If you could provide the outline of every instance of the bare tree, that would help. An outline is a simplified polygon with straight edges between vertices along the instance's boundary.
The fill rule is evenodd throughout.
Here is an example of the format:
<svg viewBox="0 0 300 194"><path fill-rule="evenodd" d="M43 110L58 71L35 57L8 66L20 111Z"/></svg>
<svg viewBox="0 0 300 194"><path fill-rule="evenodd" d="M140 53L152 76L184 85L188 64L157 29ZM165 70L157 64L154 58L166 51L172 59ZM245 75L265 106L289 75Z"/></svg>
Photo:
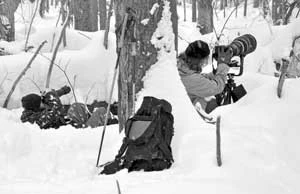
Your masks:
<svg viewBox="0 0 300 194"><path fill-rule="evenodd" d="M244 2L244 16L248 15L247 14L247 7L248 1L246 0Z"/></svg>
<svg viewBox="0 0 300 194"><path fill-rule="evenodd" d="M97 0L73 0L74 11L75 27L76 30L87 31L97 31L98 29L98 5Z"/></svg>
<svg viewBox="0 0 300 194"><path fill-rule="evenodd" d="M186 21L186 0L183 0L184 12L184 21Z"/></svg>
<svg viewBox="0 0 300 194"><path fill-rule="evenodd" d="M2 0L2 3L0 5L0 15L3 15L7 17L10 23L11 27L9 30L9 32L7 34L7 41L14 41L15 39L15 29L14 14L17 9L19 4L20 4L21 0Z"/></svg>
<svg viewBox="0 0 300 194"><path fill-rule="evenodd" d="M206 34L208 33L213 32L213 13L212 0L198 0L198 26L201 34Z"/></svg>
<svg viewBox="0 0 300 194"><path fill-rule="evenodd" d="M133 89L132 87L133 79L135 79L135 91L138 92L143 88L143 83L142 79L147 71L157 60L157 51L153 44L151 44L151 39L153 34L157 27L157 23L159 22L162 15L164 0L129 0L125 1L119 0L115 0L116 28L117 42L120 42L120 27L122 24L126 8L131 7L136 13L136 21L135 25L128 29L124 39L124 48L121 49L119 63L119 75L118 86L119 90L118 95L119 106L118 113L120 126L120 130L122 130L127 119L133 112ZM132 36L135 30L136 35L137 49L136 48L137 54L134 58L131 54L131 48ZM169 0L171 11L175 10L171 8L175 6L177 1ZM177 19L177 13L172 13L172 21ZM173 29L178 28L173 25ZM135 78L132 76L135 72Z"/></svg>
<svg viewBox="0 0 300 194"><path fill-rule="evenodd" d="M99 22L100 28L100 30L105 30L105 28L107 16L106 0L98 0L98 9L100 17L98 18L100 18Z"/></svg>
<svg viewBox="0 0 300 194"><path fill-rule="evenodd" d="M114 0L111 0L110 3L107 17L105 27L105 32L103 44L106 50L108 47L108 37L110 26L110 20L112 15Z"/></svg>
<svg viewBox="0 0 300 194"><path fill-rule="evenodd" d="M253 3L253 8L258 8L260 5L260 0L254 0Z"/></svg>
<svg viewBox="0 0 300 194"><path fill-rule="evenodd" d="M197 18L196 16L197 14L197 7L196 3L197 5L197 0L192 0L192 22L196 22Z"/></svg>
<svg viewBox="0 0 300 194"><path fill-rule="evenodd" d="M273 24L275 25L279 25L283 23L284 23L286 13L287 13L288 8L286 0L273 0L272 3L272 16Z"/></svg>

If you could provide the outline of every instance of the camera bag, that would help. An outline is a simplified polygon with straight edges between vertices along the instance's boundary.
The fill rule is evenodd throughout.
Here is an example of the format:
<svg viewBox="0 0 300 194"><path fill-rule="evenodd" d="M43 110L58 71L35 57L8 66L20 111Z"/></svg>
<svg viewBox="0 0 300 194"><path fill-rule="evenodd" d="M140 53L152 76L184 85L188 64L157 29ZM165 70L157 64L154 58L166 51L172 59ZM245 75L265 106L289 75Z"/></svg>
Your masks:
<svg viewBox="0 0 300 194"><path fill-rule="evenodd" d="M125 137L117 155L114 161L104 164L104 168L100 174L112 174L124 168L127 168L129 172L141 170L148 171L157 171L169 168L173 162L172 150L170 146L174 131L173 125L174 121L173 116L171 113L172 109L171 105L166 100L162 100L148 96L144 98L141 106L135 115L127 120L125 127Z"/></svg>

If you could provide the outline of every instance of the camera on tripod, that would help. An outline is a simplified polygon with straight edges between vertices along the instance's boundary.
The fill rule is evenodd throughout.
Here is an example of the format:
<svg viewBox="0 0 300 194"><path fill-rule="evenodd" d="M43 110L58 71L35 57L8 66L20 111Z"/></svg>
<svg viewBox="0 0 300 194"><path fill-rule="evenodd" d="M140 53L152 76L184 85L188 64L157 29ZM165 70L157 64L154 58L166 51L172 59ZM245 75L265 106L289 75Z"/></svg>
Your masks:
<svg viewBox="0 0 300 194"><path fill-rule="evenodd" d="M214 60L215 58L216 62L218 58L218 52L220 47L223 47L225 52L228 51L230 51L227 53L230 53L230 58L235 57L235 56L240 57L240 64L238 64L238 61L234 60L233 60L228 64L227 65L231 67L238 67L240 68L240 72L237 74L231 74L234 76L238 76L242 75L243 72L244 58L246 55L252 52L256 49L257 45L257 42L254 36L250 34L247 34L243 35L234 39L229 45L220 45L216 46L214 50L215 50L212 56Z"/></svg>
<svg viewBox="0 0 300 194"><path fill-rule="evenodd" d="M257 46L257 42L254 36L250 34L246 34L236 38L228 45L220 45L215 47L215 51L212 56L214 60L218 61L218 52L220 49L220 47L223 47L225 52L230 54L230 58L231 60L227 65L230 67L238 67L239 69L239 73L237 74L231 73L227 74L228 77L227 82L223 91L223 92L215 96L216 97L216 101L218 106L229 104L233 101L234 102L238 101L241 98L246 95L246 91L242 84L241 83L238 87L236 85L233 78L235 76L240 76L244 73L243 72L244 59L247 54L251 53L255 50ZM236 56L240 58L240 62L231 59Z"/></svg>

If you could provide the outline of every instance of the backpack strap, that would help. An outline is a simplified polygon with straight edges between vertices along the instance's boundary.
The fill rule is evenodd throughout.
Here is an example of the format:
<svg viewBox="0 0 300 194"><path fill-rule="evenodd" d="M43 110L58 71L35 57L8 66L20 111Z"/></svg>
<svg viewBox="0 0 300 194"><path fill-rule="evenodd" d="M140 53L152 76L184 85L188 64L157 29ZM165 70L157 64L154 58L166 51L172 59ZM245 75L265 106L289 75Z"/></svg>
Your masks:
<svg viewBox="0 0 300 194"><path fill-rule="evenodd" d="M173 159L171 151L169 148L169 147L165 141L160 141L159 143L159 147L165 155L167 158L169 160L173 162ZM157 119L159 120L159 126L162 127L161 118ZM158 136L157 132L155 132L155 138L160 139ZM160 108L161 110L159 111L164 111L164 107L162 106L160 106ZM159 117L161 117L161 114L159 114ZM165 137L164 138L165 140Z"/></svg>

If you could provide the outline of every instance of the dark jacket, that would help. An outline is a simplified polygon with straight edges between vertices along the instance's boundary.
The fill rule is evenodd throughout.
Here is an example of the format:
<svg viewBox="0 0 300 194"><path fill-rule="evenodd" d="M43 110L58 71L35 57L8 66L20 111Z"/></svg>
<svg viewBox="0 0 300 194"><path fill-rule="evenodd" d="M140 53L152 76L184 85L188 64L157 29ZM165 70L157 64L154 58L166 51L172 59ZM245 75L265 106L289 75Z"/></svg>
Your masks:
<svg viewBox="0 0 300 194"><path fill-rule="evenodd" d="M63 107L59 98L55 93L55 92L51 91L46 94L43 99L43 103L47 106L36 111L28 110L25 109L22 113L21 118L22 123L23 122L29 122L33 124L34 123L38 124L41 129L55 128L59 128L61 126L66 124L63 113Z"/></svg>

